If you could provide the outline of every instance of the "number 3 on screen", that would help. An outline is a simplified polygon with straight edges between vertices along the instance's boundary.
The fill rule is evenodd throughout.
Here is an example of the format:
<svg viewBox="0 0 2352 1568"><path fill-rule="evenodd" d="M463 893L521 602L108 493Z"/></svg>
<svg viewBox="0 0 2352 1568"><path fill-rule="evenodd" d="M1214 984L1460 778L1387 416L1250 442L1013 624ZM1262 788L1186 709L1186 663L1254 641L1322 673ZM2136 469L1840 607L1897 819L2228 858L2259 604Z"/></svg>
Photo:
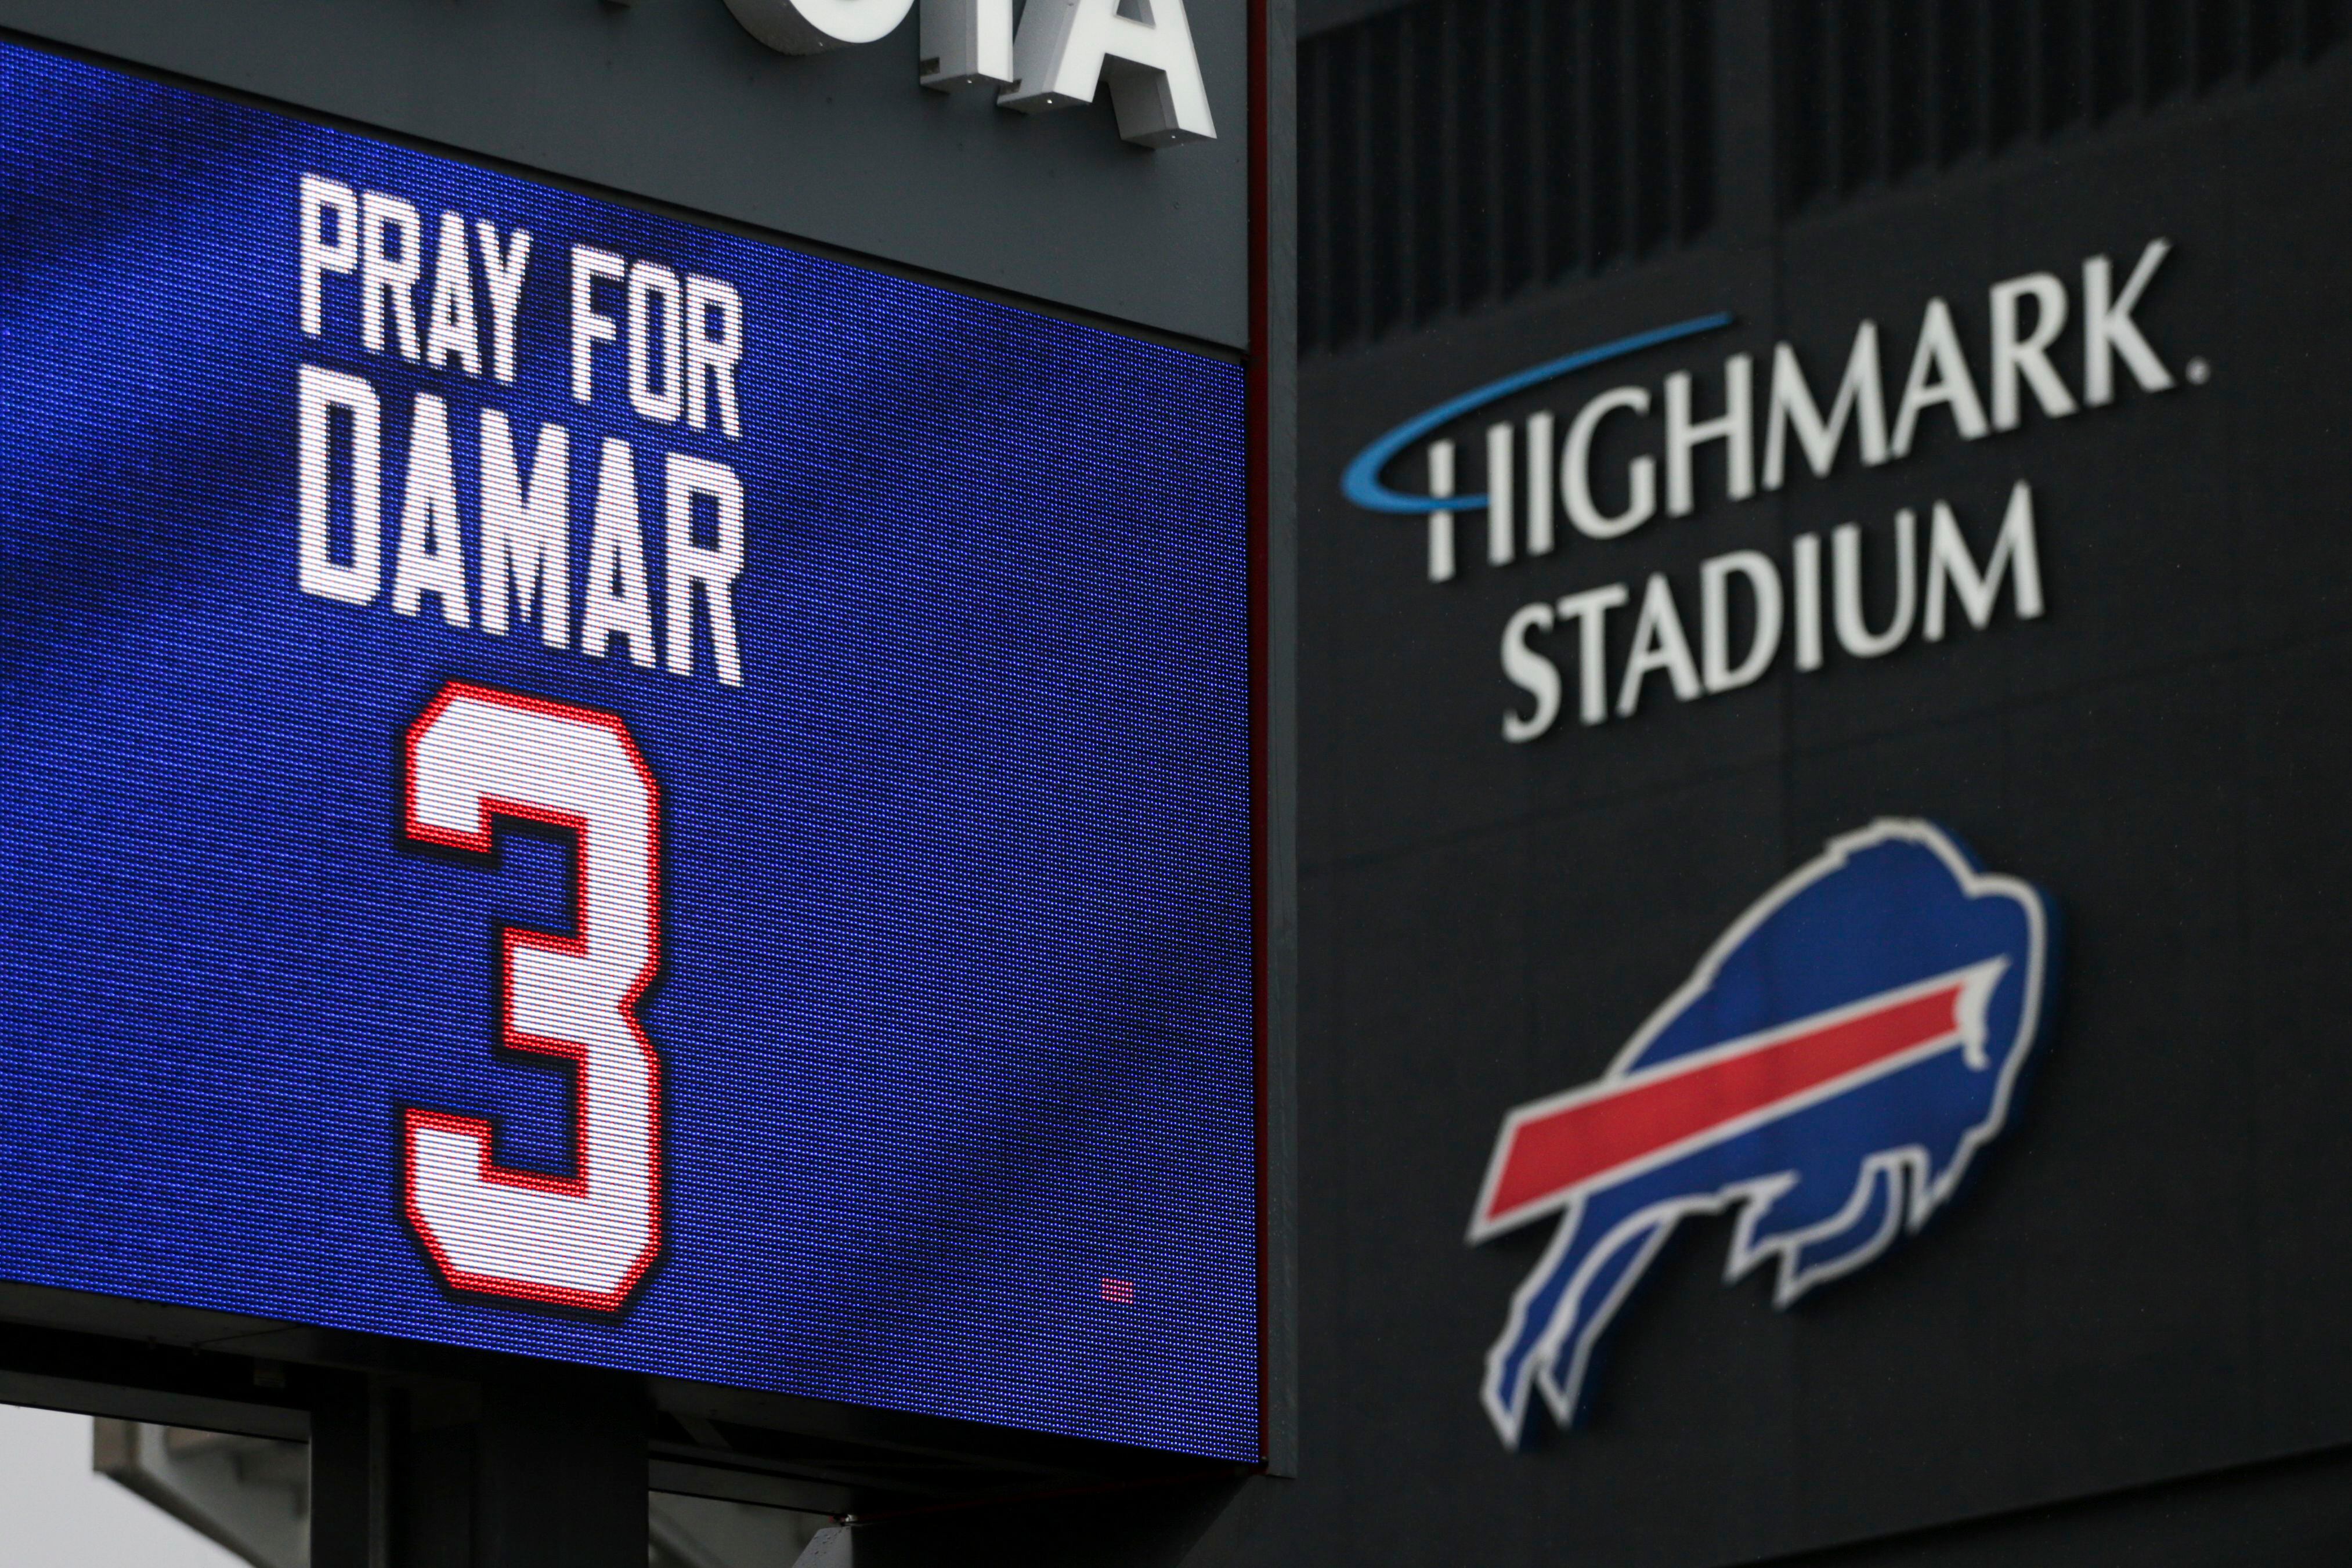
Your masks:
<svg viewBox="0 0 2352 1568"><path fill-rule="evenodd" d="M566 1058L575 1065L576 1173L564 1177L496 1164L490 1121L412 1107L402 1110L402 1184L404 1215L441 1277L455 1289L605 1313L620 1310L661 1250L660 1061L635 1013L659 963L659 790L626 726L613 714L453 681L437 694L404 736L404 834L415 842L487 856L494 849L494 819L501 816L562 827L575 837L577 904L574 935L499 928L496 983L499 1038L507 1048Z"/></svg>

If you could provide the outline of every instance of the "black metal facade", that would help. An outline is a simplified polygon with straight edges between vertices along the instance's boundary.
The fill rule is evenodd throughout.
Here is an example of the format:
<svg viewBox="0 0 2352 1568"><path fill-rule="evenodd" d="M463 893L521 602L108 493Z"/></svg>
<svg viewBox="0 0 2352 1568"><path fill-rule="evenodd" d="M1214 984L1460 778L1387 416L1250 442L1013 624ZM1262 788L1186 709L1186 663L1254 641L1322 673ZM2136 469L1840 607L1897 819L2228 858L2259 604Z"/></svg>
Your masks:
<svg viewBox="0 0 2352 1568"><path fill-rule="evenodd" d="M1714 227L1727 154L1752 179L1751 145L1723 149L1718 101L1740 70L1718 47L1733 0L1418 0L1307 37L1298 54L1301 351L1341 351L1703 241ZM2005 158L2064 148L2146 118L2292 80L2342 44L2347 25L2346 0L1770 0L1771 183L1777 212L1793 216Z"/></svg>
<svg viewBox="0 0 2352 1568"><path fill-rule="evenodd" d="M1265 1517L1234 1561L1831 1565L2337 1563L2352 1551L2352 1151L2334 1106L2352 1089L2352 1037L2332 1000L2352 914L2352 735L2336 716L2352 655L2352 399L2341 259L2352 247L2352 8L2336 0L1429 0L1381 8L1331 0L1300 50L1302 672L1302 1466L1289 1513ZM2018 1123L1949 1208L1868 1267L1780 1311L1754 1278L1726 1285L1728 1214L1676 1235L1604 1345L1599 1389L1575 1426L1507 1453L1477 1407L1483 1360L1549 1231L1466 1247L1463 1230L1503 1111L1592 1081L1748 902L1838 834L1911 814L1948 825L1996 866L2049 887L2065 927L2061 1008ZM1785 563L1848 528L1878 550L1867 615L1892 614L1898 520L1948 505L1980 553L2021 483L2036 503L2047 612L1805 671L1787 657L1739 690L1619 697L1645 587L1696 605L1702 563L1738 554ZM1605 392L1626 394L1590 447L1604 510L1630 504L1629 465L1670 463L1672 384L1698 420L1725 414L1737 361L1751 369L1757 465L1783 345L1826 406L1864 325L1877 335L1890 425L1939 310L1987 398L2016 286L2072 307L2045 346L2070 394L1985 429L1936 406L1898 456L1863 457L1850 423L1834 462L1740 489L1720 431L1697 454L1695 503L1604 538L1528 504L1571 460L1560 443ZM1357 505L1342 484L1382 436L1479 389L1514 385L1401 447L1381 473L1404 494L1466 494L1516 475L1517 510L1459 514L1443 573L1425 514ZM1628 605L1590 645L1563 628L1528 636L1563 677L1561 721L1529 740L1506 628L1616 584ZM2166 372L2093 393L2088 321L2143 262L2137 319ZM1706 334L1532 384L1542 366L1673 323L1717 322ZM1575 682L1590 647L1608 655L1607 712L1580 723Z"/></svg>
<svg viewBox="0 0 2352 1568"><path fill-rule="evenodd" d="M1715 0L1427 0L1307 40L1300 53L1302 346L1311 350L1366 342L1686 243L1708 230L1715 200Z"/></svg>
<svg viewBox="0 0 2352 1568"><path fill-rule="evenodd" d="M1920 179L1972 161L2058 149L2126 120L2263 86L2315 62L2342 41L2342 0L1775 0L1781 208L1793 214Z"/></svg>

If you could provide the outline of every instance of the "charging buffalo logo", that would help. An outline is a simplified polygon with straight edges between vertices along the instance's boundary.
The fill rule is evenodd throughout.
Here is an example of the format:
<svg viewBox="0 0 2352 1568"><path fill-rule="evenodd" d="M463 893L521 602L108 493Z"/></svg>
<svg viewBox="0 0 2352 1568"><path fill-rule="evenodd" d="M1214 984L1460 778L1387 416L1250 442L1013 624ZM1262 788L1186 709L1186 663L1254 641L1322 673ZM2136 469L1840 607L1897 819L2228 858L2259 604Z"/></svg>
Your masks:
<svg viewBox="0 0 2352 1568"><path fill-rule="evenodd" d="M1489 1354L1483 1403L1507 1444L1526 1439L1537 1389L1562 1428L1572 1425L1598 1341L1683 1216L1738 1209L1726 1282L1776 1260L1775 1304L1785 1307L1816 1285L1863 1267L1949 1202L1977 1151L1999 1133L2045 1013L2050 917L2042 894L2023 881L1984 873L1942 829L1920 820L1885 820L1839 839L1743 914L1598 1080L1507 1115L1468 1234L1473 1244L1558 1215L1557 1236L1513 1300L1507 1326Z"/></svg>

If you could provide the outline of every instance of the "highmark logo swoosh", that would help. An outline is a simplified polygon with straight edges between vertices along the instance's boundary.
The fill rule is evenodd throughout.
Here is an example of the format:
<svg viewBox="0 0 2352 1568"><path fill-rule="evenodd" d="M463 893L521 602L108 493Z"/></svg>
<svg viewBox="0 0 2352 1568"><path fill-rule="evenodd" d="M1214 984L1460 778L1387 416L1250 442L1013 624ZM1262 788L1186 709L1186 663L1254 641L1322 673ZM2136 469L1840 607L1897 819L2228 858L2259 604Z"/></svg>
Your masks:
<svg viewBox="0 0 2352 1568"><path fill-rule="evenodd" d="M1489 501L1486 494L1439 497L1410 495L1386 488L1380 476L1388 464L1408 447L1470 413L1545 382L1656 346L1719 330L1732 324L1736 317L1723 310L1623 337L1539 364L1458 396L1397 426L1362 450L1348 466L1342 479L1342 492L1350 502L1370 511L1402 515L1461 512L1484 509Z"/></svg>

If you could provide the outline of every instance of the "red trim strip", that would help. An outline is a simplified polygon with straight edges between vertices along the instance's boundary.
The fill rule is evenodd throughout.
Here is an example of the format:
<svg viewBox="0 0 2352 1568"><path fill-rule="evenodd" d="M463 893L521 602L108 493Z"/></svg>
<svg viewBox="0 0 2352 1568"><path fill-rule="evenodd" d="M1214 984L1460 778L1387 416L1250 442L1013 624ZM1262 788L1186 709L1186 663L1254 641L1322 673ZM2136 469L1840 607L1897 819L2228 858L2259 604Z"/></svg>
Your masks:
<svg viewBox="0 0 2352 1568"><path fill-rule="evenodd" d="M1485 1221L1551 1198L1760 1111L1765 1111L1906 1052L1961 1036L1959 1004L1965 985L1957 983L1779 1038L1689 1070L1675 1071L1670 1065L1516 1126Z"/></svg>

